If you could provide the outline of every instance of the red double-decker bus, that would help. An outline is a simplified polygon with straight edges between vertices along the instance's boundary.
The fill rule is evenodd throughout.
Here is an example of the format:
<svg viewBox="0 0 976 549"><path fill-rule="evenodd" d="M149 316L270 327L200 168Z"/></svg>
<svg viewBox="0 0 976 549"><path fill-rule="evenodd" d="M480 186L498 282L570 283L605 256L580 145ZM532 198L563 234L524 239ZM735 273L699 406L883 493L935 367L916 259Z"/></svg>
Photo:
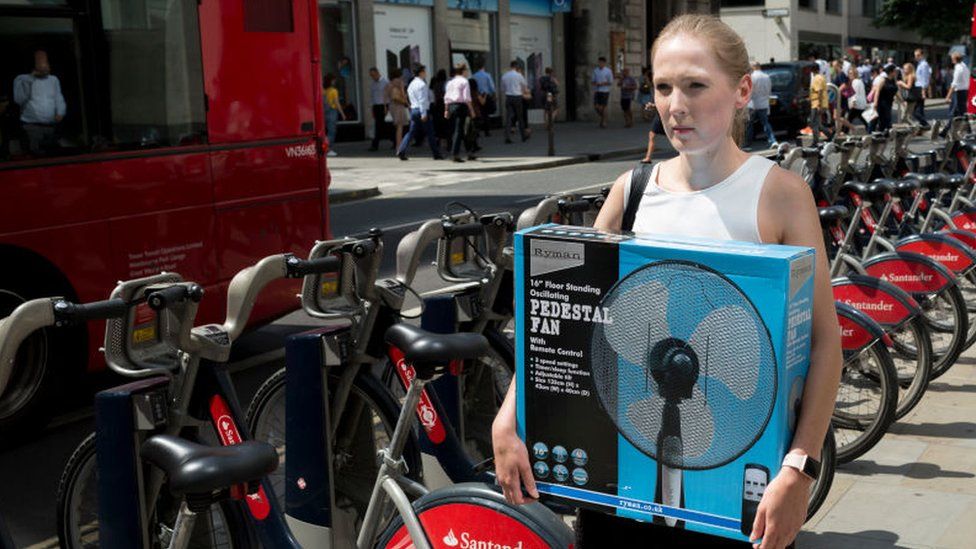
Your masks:
<svg viewBox="0 0 976 549"><path fill-rule="evenodd" d="M968 92L967 112L971 114L976 114L976 73L974 70L974 53L976 46L976 4L974 4L972 14L970 40L968 51L970 64L970 84Z"/></svg>
<svg viewBox="0 0 976 549"><path fill-rule="evenodd" d="M61 294L80 301L104 299L116 282L167 270L204 284L209 293L201 306L202 321L222 321L226 284L237 271L266 254L289 250L301 254L328 232L326 147L321 108L320 57L316 2L307 0L0 0L0 213L0 317L26 299ZM99 353L103 325L52 331L34 336L21 349L11 388L0 402L0 433L33 424L83 373L105 368ZM265 322L296 307L294 283L270 288L255 311L255 323Z"/></svg>

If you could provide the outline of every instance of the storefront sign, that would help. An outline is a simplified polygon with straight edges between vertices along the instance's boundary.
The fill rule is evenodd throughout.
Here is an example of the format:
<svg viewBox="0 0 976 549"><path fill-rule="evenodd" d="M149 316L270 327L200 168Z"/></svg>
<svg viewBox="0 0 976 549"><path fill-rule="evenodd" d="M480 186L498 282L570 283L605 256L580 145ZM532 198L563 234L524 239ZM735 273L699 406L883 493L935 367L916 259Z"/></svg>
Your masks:
<svg viewBox="0 0 976 549"><path fill-rule="evenodd" d="M404 69L404 81L409 80L407 71L412 71L414 66L422 64L428 67L432 66L431 12L428 8L386 4L374 4L374 22L376 50L376 64L383 74L390 74L395 68ZM418 5L424 0L417 0Z"/></svg>

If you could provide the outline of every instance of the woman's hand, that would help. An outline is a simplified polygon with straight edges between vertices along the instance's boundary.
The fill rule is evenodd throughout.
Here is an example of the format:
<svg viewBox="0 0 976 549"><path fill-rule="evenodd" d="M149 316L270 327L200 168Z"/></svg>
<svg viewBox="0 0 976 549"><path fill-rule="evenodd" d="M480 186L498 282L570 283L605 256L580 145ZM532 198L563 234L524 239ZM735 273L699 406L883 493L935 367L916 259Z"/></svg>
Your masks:
<svg viewBox="0 0 976 549"><path fill-rule="evenodd" d="M792 467L783 467L780 472L767 487L759 504L750 539L755 549L783 549L795 539L806 519L810 489L813 481Z"/></svg>
<svg viewBox="0 0 976 549"><path fill-rule="evenodd" d="M494 451L494 463L497 482L502 488L504 496L509 503L516 504L528 503L539 497L530 465L526 446L516 433L515 426L510 424L506 421L499 421L500 417L493 423L492 434L492 443ZM524 497L521 488L524 485L531 498Z"/></svg>

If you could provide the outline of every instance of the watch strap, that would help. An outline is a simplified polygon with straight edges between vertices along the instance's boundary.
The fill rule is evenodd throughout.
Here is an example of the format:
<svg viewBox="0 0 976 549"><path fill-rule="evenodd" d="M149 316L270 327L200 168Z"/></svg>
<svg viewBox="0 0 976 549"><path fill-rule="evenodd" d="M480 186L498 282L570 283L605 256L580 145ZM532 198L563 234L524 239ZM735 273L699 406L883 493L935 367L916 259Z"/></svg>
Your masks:
<svg viewBox="0 0 976 549"><path fill-rule="evenodd" d="M806 476L813 480L818 480L820 469L820 462L807 455L797 454L787 454L783 460L782 465L794 468Z"/></svg>

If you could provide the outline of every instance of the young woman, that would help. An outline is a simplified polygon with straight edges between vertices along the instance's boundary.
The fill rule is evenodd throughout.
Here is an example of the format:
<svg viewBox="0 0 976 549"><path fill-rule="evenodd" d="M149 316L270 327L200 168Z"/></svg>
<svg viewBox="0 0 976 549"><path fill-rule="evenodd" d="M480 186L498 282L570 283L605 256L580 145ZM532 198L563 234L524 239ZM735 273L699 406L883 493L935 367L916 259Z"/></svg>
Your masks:
<svg viewBox="0 0 976 549"><path fill-rule="evenodd" d="M866 89L863 80L857 77L856 70L852 68L847 72L850 79L850 86L853 93L848 99L848 120L850 128L853 129L853 125L858 122L866 126L867 125L864 121L861 115L867 107Z"/></svg>
<svg viewBox="0 0 976 549"><path fill-rule="evenodd" d="M336 75L329 73L323 77L323 100L327 134L329 145L328 157L338 156L333 147L335 143L337 128L337 123L340 118L345 120L345 115L342 110L339 100L339 90L335 87Z"/></svg>
<svg viewBox="0 0 976 549"><path fill-rule="evenodd" d="M891 128L892 124L892 116L893 106L898 89L896 78L897 66L893 64L888 64L882 70L881 75L875 80L873 92L874 96L873 103L878 115L874 126L870 131L882 131Z"/></svg>
<svg viewBox="0 0 976 549"><path fill-rule="evenodd" d="M821 229L811 190L801 178L766 159L743 152L738 145L751 92L750 68L744 42L730 27L710 15L683 15L671 21L658 37L652 49L656 106L667 136L679 156L656 165L641 201L633 229L639 233L665 233L813 247L816 251L816 264L811 363L803 395L803 405L789 452L819 458L832 411L841 372L840 341ZM766 488L752 527L754 546L763 549L782 549L792 542L805 520L811 480L796 469L784 466ZM516 504L528 501L520 491L523 485L532 499L538 496L525 445L516 433L514 383L496 418L492 428L496 474L507 500ZM617 179L595 224L606 231L620 229L630 180L629 171ZM581 512L578 525L582 543L591 538L586 529L612 521L611 532L621 532L639 523L613 517ZM642 524L645 539L656 546L677 546L657 541L676 533L671 529ZM716 537L698 541L713 547L722 541ZM684 540L692 533L678 531Z"/></svg>
<svg viewBox="0 0 976 549"><path fill-rule="evenodd" d="M902 122L907 122L915 120L915 123L919 123L913 116L916 104L921 98L921 89L915 86L916 81L915 66L911 63L905 63L902 68L902 78L896 82L899 90L899 94L904 101L903 110Z"/></svg>

